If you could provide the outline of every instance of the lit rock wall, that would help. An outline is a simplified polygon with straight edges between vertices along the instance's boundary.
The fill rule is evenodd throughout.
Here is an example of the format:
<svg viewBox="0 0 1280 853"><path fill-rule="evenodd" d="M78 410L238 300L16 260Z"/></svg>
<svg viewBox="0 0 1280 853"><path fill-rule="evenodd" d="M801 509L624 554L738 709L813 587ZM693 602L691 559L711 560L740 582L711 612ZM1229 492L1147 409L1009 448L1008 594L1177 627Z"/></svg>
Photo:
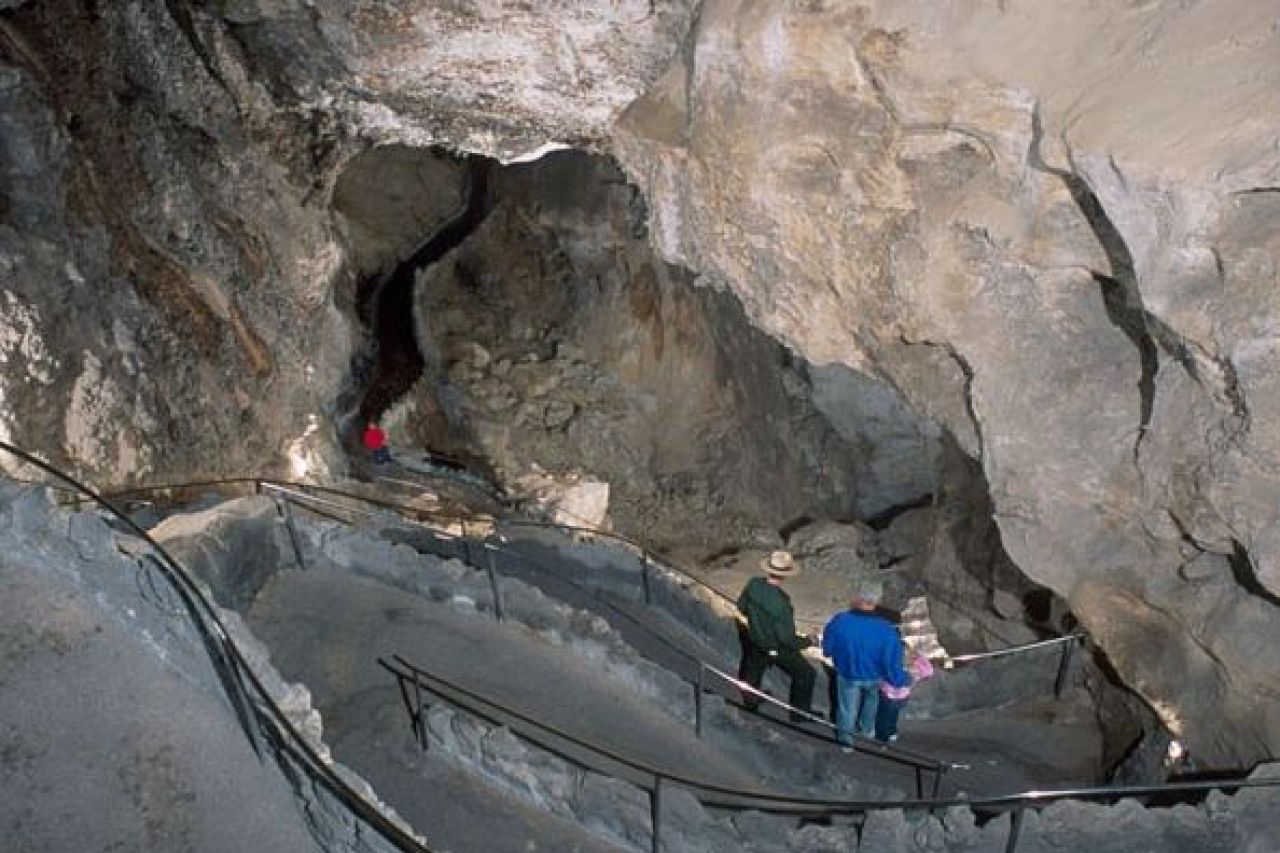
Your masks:
<svg viewBox="0 0 1280 853"><path fill-rule="evenodd" d="M276 464L293 454L325 468L326 407L343 373L350 344L346 321L334 307L333 290L342 279L345 249L312 178L315 134L307 116L282 111L249 78L218 29L199 25L177 5L126 1L96 12L97 4L54 2L23 5L0 20L0 434L103 484L240 471Z"/></svg>
<svg viewBox="0 0 1280 853"><path fill-rule="evenodd" d="M725 1L704 3L694 36L658 86L630 108L616 133L619 156L651 200L654 238L662 254L737 292L755 322L814 361L841 363L887 379L982 462L1005 548L1027 574L1065 596L1120 671L1209 762L1251 762L1280 749L1276 658L1258 653L1280 640L1277 462L1280 431L1269 411L1275 404L1280 134L1273 98L1280 75L1276 10L1267 3L1085 5L1046 2L794 4Z"/></svg>
<svg viewBox="0 0 1280 853"><path fill-rule="evenodd" d="M355 344L350 316L353 280L345 225L329 208L339 167L370 143L434 144L511 156L564 145L602 146L612 119L669 62L691 17L687 5L642 2L529 4L364 3L351 0L229 0L213 4L154 0L3 2L0 20L0 434L106 485L280 467L295 475L322 475L335 465L337 404Z"/></svg>
<svg viewBox="0 0 1280 853"><path fill-rule="evenodd" d="M219 4L2 0L0 13L0 431L108 481L300 458L324 466L332 411L352 346L343 313L345 240L327 205L339 167L367 143L436 144L513 159L562 145L613 152L647 198L653 242L665 259L738 296L750 320L814 365L845 365L892 386L981 463L1006 549L1028 576L1065 596L1117 668L1210 763L1252 762L1280 747L1277 656L1280 579L1280 430L1275 425L1280 154L1274 96L1280 82L1275 5L1261 0L1066 5L1049 0L809 2L723 0L689 3L358 3L353 0L228 0Z"/></svg>

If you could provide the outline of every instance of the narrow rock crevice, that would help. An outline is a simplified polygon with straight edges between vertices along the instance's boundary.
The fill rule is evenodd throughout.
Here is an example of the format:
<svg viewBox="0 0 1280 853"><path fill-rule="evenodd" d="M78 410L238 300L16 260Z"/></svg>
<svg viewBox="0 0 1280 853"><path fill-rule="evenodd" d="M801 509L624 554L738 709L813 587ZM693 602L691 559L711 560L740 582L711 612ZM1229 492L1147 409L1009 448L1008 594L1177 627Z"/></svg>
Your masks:
<svg viewBox="0 0 1280 853"><path fill-rule="evenodd" d="M1256 569L1245 546L1238 541L1234 541L1232 554L1228 557L1233 576L1239 586L1255 596L1274 606L1280 606L1280 597L1269 590L1262 584L1257 575Z"/></svg>
<svg viewBox="0 0 1280 853"><path fill-rule="evenodd" d="M1155 393L1155 379L1159 366L1158 350L1149 326L1147 314L1140 304L1135 304L1136 287L1123 284L1121 280L1096 273L1092 276L1099 286L1108 318L1114 326L1122 331L1139 352L1141 372L1138 385L1141 401L1139 435L1134 449L1135 457L1152 415Z"/></svg>
<svg viewBox="0 0 1280 853"><path fill-rule="evenodd" d="M171 18L178 27L210 77L214 81L235 100L234 96L220 68L216 57L201 37L197 29L189 0L165 0L165 4Z"/></svg>
<svg viewBox="0 0 1280 853"><path fill-rule="evenodd" d="M1190 377L1203 387L1209 389L1218 404L1230 410L1237 429L1227 431L1231 440L1249 428L1250 412L1234 365L1227 359L1213 355L1198 345L1185 339L1155 317L1148 317L1149 326L1162 348L1178 361Z"/></svg>
<svg viewBox="0 0 1280 853"><path fill-rule="evenodd" d="M1108 260L1109 274L1094 272L1093 277L1099 286L1108 318L1134 345L1139 354L1141 373L1138 384L1140 396L1140 420L1133 452L1136 460L1153 412L1155 391L1155 376L1159 366L1157 342L1152 333L1138 286L1132 255L1121 233L1107 214L1101 202L1085 180L1071 171L1050 166L1044 161L1041 153L1043 126L1038 105L1032 114L1032 138L1028 152L1028 164L1037 171L1054 176L1061 180L1096 237Z"/></svg>
<svg viewBox="0 0 1280 853"><path fill-rule="evenodd" d="M489 176L493 161L480 157L468 159L461 201L458 211L432 233L401 263L388 274L366 282L358 297L361 316L374 337L374 362L358 407L359 422L377 418L414 386L423 373L425 362L416 336L414 317L414 296L417 273L438 261L464 241L483 221L491 207L488 190Z"/></svg>

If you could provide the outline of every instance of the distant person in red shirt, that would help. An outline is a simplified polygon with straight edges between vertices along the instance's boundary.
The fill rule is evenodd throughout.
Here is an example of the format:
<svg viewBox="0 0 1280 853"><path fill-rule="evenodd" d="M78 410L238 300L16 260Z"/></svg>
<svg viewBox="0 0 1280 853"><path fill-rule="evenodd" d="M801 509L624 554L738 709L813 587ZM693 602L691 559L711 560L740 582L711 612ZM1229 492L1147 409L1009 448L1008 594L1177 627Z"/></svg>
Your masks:
<svg viewBox="0 0 1280 853"><path fill-rule="evenodd" d="M363 444L370 452L374 462L380 465L390 462L390 454L386 444L386 433L373 421L369 421L363 435Z"/></svg>

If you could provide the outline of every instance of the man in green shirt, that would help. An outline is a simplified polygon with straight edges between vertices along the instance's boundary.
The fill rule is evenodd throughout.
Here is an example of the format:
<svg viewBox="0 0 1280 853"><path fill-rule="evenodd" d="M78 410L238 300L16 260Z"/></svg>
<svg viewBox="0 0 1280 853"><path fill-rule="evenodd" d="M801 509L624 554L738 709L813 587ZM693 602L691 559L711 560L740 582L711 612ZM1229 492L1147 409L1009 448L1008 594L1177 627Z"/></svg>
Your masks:
<svg viewBox="0 0 1280 853"><path fill-rule="evenodd" d="M775 551L761 563L766 576L753 578L744 589L736 604L748 623L742 633L743 654L739 670L739 678L759 690L765 671L772 665L776 665L791 676L789 704L799 711L809 713L816 674L813 668L803 657L801 650L813 644L812 638L796 634L793 608L788 594L781 588L785 578L797 575L800 569L788 551ZM761 700L756 695L744 692L743 703L748 710L756 710ZM802 721L807 718L793 711L791 717L793 721Z"/></svg>

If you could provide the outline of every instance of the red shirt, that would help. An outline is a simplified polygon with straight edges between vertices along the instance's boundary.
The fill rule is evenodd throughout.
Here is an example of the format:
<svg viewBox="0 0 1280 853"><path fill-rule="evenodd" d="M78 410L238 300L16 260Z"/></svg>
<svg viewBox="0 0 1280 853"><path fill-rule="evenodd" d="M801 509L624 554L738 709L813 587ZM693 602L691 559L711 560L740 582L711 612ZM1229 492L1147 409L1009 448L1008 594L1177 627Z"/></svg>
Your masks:
<svg viewBox="0 0 1280 853"><path fill-rule="evenodd" d="M376 450L382 448L385 444L385 432L377 426L370 426L364 431L363 438L364 446L369 450Z"/></svg>

